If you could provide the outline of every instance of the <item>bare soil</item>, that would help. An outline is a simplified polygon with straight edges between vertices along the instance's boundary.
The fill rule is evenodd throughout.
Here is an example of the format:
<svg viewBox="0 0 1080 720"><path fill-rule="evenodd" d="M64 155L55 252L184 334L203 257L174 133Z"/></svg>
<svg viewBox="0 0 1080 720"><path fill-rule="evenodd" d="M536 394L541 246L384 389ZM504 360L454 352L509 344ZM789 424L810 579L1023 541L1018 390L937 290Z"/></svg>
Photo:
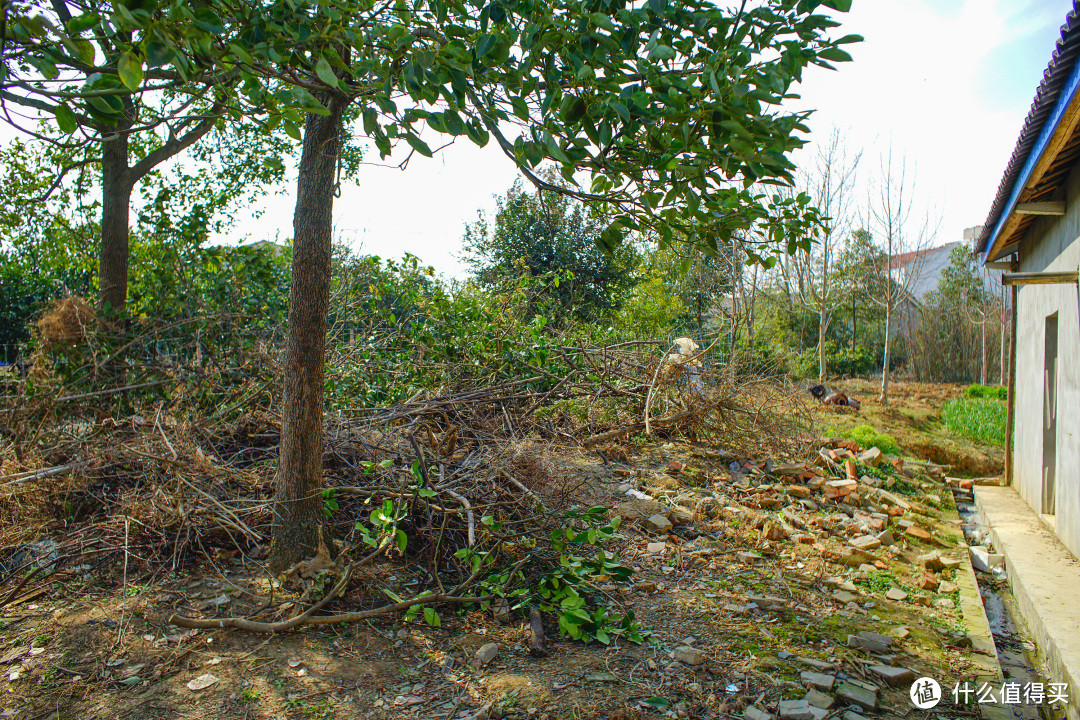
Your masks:
<svg viewBox="0 0 1080 720"><path fill-rule="evenodd" d="M258 562L223 556L198 567L138 574L122 555L49 578L3 609L0 638L0 716L20 719L371 718L572 718L739 717L749 703L763 708L807 693L801 672L818 669L797 658L815 661L839 679L874 680L868 667L882 660L847 646L847 635L865 630L895 637L895 663L946 682L972 677L976 664L962 639L964 620L955 595L919 590L921 571L911 558L932 548L961 553L957 516L946 491L935 489L943 502L922 508L936 542L901 538L901 556L880 552L875 572L839 564L841 543L823 534L813 544L767 538L770 522L783 507L753 507L715 444L656 441L624 445L626 462L609 462L595 453L567 452L563 458L592 500L619 507L626 520L612 549L636 572L629 584L598 587L595 592L614 608L634 611L648 642L584 643L559 637L555 618L546 618L550 655L541 659L528 656L528 623L521 616L502 621L473 609L441 608L441 628L396 618L268 635L229 630L185 631L164 622L174 612L207 617L247 614L265 603L269 583ZM889 409L878 404L872 384L852 380L842 387L864 403L861 413L816 408L818 427L845 428L867 423L895 436L906 454L950 465L966 475L990 475L1000 471L1001 452L946 435L936 419L942 404L959 393L959 387L896 383ZM623 482L654 495L672 509L673 531L666 537L647 533L640 513L628 506ZM417 567L379 567L356 592L374 592L381 585L404 586L419 575ZM906 687L890 688L883 686L873 717L903 717L911 710ZM673 659L673 650L684 645L702 651L705 661L696 667ZM837 601L829 577L855 584L854 603ZM474 662L477 648L497 642L499 654L484 667ZM883 597L889 586L904 588L912 597L897 603ZM190 690L188 684L209 673L217 680L204 689ZM804 520L828 515L826 506L817 514L798 508ZM687 466L675 475L665 472L673 459ZM663 552L647 552L648 542L665 542ZM897 628L906 628L911 635L900 641ZM738 555L753 550L761 559ZM336 607L349 609L347 596Z"/></svg>

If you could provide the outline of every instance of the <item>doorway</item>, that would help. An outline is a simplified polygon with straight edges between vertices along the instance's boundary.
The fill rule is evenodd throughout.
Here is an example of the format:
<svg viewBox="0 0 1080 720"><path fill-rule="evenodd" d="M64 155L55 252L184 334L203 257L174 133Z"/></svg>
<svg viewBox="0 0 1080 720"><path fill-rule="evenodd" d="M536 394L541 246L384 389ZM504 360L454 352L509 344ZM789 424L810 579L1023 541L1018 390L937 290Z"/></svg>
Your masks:
<svg viewBox="0 0 1080 720"><path fill-rule="evenodd" d="M1042 514L1053 516L1056 512L1055 496L1057 455L1056 450L1057 439L1058 391L1058 314L1047 316L1045 324L1043 429L1043 451Z"/></svg>

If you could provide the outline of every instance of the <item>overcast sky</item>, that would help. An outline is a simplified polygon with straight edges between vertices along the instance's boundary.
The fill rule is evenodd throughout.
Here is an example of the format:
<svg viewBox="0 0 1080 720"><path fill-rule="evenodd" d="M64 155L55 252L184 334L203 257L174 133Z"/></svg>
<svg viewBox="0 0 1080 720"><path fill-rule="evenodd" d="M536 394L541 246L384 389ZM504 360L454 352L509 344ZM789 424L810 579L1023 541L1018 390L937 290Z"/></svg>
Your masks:
<svg viewBox="0 0 1080 720"><path fill-rule="evenodd" d="M798 107L817 109L809 124L815 137L827 138L834 126L842 129L852 149L863 149L863 179L880 167L879 154L891 144L895 155L905 154L918 173L923 202L934 207L942 219L936 245L960 239L964 228L983 223L1044 70L1051 55L1072 0L856 0L838 32L863 34L866 42L848 47L855 59L835 72L813 69L805 78ZM337 237L371 254L397 258L409 251L447 275L461 274L462 266L456 258L465 224L476 219L478 209L492 210L495 196L506 191L517 176L512 165L493 145L480 150L464 139L430 159L414 156L407 170L365 165L356 183L344 187L334 210ZM289 189L264 203L265 214L258 220L241 220L228 240L235 242L290 237L294 196Z"/></svg>

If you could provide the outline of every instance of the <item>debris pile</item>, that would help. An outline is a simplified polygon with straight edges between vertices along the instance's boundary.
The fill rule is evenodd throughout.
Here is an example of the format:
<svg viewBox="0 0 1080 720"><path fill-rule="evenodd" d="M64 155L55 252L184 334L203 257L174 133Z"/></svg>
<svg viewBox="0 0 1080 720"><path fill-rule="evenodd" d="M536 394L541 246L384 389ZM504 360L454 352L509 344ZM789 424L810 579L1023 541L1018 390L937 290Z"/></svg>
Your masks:
<svg viewBox="0 0 1080 720"><path fill-rule="evenodd" d="M953 532L945 467L903 459L838 438L822 438L814 462L780 463L739 458L708 448L686 463L665 457L677 451L674 442L661 448L662 471L633 470L617 490L634 498L614 503L613 512L643 533L640 561L657 563L667 572L693 567L720 578L768 575L778 564L791 571L786 591L776 594L737 585L713 591L720 614L756 624L793 614L819 619L833 615L876 622L896 608L940 619L943 646L960 648L971 643L957 628L959 585L957 575L966 554ZM905 655L903 640L911 634L906 626L898 624L880 632L852 631L835 651L841 657L828 662L781 652L781 660L803 666L799 676L806 691L802 699L748 705L744 718L822 718L839 711L850 720L874 710L889 710L882 699L889 691L906 690L916 675L917 655ZM673 658L686 662L679 648Z"/></svg>

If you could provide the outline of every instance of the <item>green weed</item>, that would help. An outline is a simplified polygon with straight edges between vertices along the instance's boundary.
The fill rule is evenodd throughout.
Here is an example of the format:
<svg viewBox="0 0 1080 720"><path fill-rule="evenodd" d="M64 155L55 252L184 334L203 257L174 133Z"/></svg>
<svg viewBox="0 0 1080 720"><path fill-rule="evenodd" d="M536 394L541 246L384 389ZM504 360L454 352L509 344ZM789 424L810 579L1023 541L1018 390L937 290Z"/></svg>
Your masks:
<svg viewBox="0 0 1080 720"><path fill-rule="evenodd" d="M964 389L963 394L963 398L974 399L984 399L1007 400L1007 388L1000 386L985 386L978 384L973 384Z"/></svg>
<svg viewBox="0 0 1080 720"><path fill-rule="evenodd" d="M971 399L964 398L951 401L945 405L942 415L945 427L952 432L982 442L1002 446L1005 442L1006 406L1000 400L990 399Z"/></svg>

